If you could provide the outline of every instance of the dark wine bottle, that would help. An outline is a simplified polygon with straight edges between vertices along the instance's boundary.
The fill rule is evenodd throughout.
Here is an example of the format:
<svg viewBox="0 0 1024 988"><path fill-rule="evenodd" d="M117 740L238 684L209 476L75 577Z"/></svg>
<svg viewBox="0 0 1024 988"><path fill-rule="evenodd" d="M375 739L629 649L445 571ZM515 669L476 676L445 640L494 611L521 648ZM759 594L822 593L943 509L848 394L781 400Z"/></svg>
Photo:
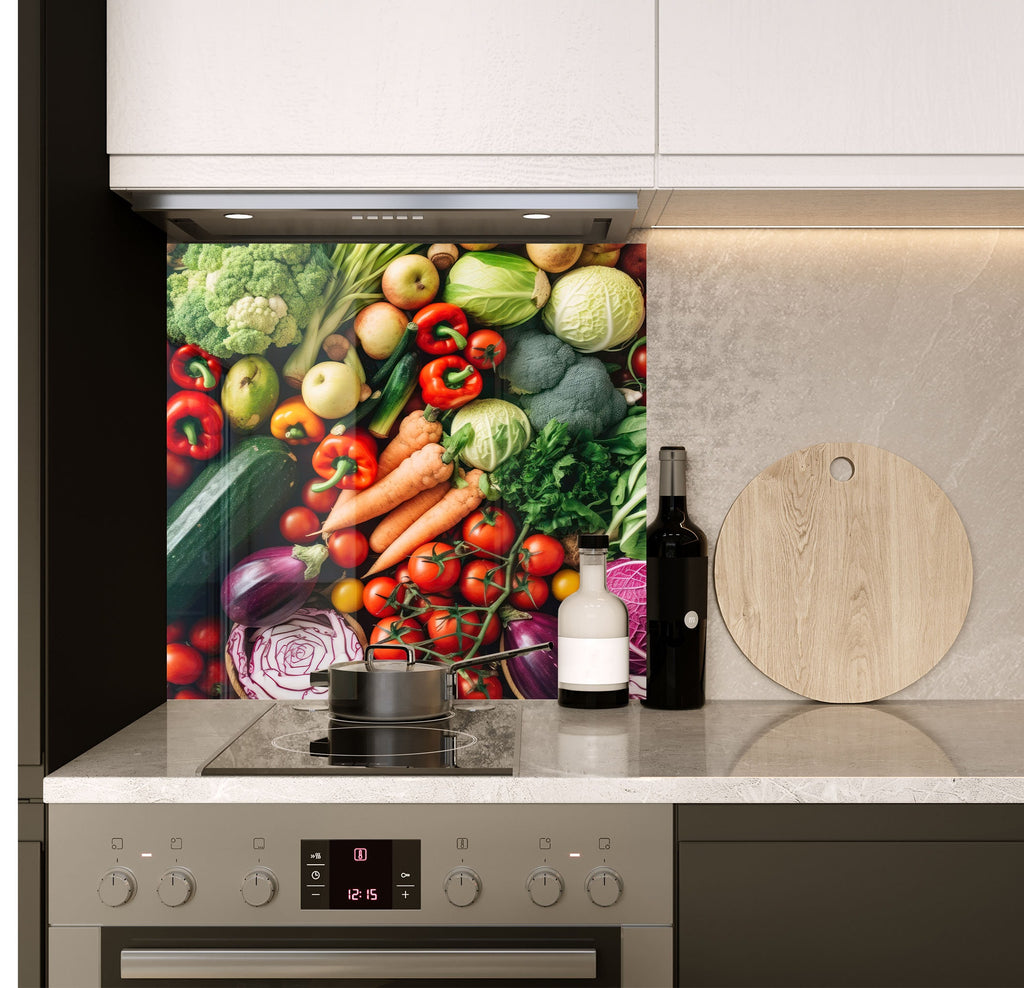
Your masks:
<svg viewBox="0 0 1024 988"><path fill-rule="evenodd" d="M684 447L662 447L659 454L659 513L647 531L647 677L645 706L662 709L695 709L703 706L705 698L705 661L708 588L707 536L688 518L686 500L686 452Z"/></svg>

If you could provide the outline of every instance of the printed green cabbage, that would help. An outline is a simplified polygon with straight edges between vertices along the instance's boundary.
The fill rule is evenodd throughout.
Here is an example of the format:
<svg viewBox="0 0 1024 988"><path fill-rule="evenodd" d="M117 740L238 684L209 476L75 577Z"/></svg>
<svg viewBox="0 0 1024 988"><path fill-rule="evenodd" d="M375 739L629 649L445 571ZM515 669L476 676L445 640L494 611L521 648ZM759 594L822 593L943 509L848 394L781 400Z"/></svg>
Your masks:
<svg viewBox="0 0 1024 988"><path fill-rule="evenodd" d="M547 302L551 288L547 275L526 258L519 255L501 251L474 251L464 253L450 269L443 294L444 301L460 307L474 323L484 326L501 328L519 325L534 316Z"/></svg>
<svg viewBox="0 0 1024 988"><path fill-rule="evenodd" d="M454 435L466 424L472 425L473 438L461 451L460 458L469 465L488 472L492 471L501 463L525 449L533 436L529 419L523 410L510 402L495 398L476 399L458 410L452 420L450 432Z"/></svg>
<svg viewBox="0 0 1024 988"><path fill-rule="evenodd" d="M645 312L643 295L637 283L622 270L598 265L588 265L568 272L556 281L541 316L545 327L558 338L581 352L590 353L614 348L628 341L642 325Z"/></svg>

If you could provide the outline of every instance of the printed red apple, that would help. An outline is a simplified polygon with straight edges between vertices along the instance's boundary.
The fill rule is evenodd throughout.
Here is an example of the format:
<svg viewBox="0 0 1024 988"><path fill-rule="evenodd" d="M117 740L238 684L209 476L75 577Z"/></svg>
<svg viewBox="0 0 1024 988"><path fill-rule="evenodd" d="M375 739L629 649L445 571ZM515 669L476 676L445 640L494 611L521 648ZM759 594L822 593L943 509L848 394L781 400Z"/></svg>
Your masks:
<svg viewBox="0 0 1024 988"><path fill-rule="evenodd" d="M353 325L354 331L365 353L371 357L379 360L388 358L405 333L409 322L407 314L401 309L389 302L381 301L366 306L356 315Z"/></svg>
<svg viewBox="0 0 1024 988"><path fill-rule="evenodd" d="M575 267L581 267L591 265L614 267L619 259L621 249L626 244L592 244L584 246Z"/></svg>
<svg viewBox="0 0 1024 988"><path fill-rule="evenodd" d="M625 244L621 250L617 266L631 277L636 279L646 285L646 263L647 257L646 244L637 243Z"/></svg>
<svg viewBox="0 0 1024 988"><path fill-rule="evenodd" d="M397 257L388 264L382 276L382 290L387 301L403 310L417 310L433 300L440 286L440 277L436 267L428 258L419 254L408 254Z"/></svg>

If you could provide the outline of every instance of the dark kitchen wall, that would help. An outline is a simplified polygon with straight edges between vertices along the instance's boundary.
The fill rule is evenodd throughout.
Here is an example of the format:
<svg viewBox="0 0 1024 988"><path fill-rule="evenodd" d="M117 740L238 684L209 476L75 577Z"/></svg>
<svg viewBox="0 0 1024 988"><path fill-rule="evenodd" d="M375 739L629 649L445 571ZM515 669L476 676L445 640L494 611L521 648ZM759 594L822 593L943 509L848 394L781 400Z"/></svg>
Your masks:
<svg viewBox="0 0 1024 988"><path fill-rule="evenodd" d="M951 649L931 672L895 696L900 699L1024 699L1024 664L1019 659L1024 633L1024 527L1020 522L1020 451L1024 438L1024 231L1018 230L656 230L639 234L648 243L649 452L664 444L683 443L689 450L688 499L695 518L708 535L712 562L719 529L733 501L754 476L787 453L825 441L856 441L883 447L915 464L941 487L961 517L972 549L974 586L966 623ZM713 587L708 632L708 696L713 699L782 699L793 695L761 674L735 646L714 602Z"/></svg>
<svg viewBox="0 0 1024 988"><path fill-rule="evenodd" d="M163 325L164 237L160 231L133 215L127 205L110 191L105 143L105 3L101 0L47 0L43 5L42 110L41 253L20 258L26 266L40 259L42 353L32 353L31 341L40 334L22 332L23 419L39 418L45 445L41 471L42 533L30 522L22 537L41 539L42 646L46 696L44 740L47 769L51 771L164 701L163 673L154 656L164 618L163 574L165 547L159 456L151 453L163 445L163 383L159 378L165 344L153 327ZM31 601L32 586L21 591Z"/></svg>

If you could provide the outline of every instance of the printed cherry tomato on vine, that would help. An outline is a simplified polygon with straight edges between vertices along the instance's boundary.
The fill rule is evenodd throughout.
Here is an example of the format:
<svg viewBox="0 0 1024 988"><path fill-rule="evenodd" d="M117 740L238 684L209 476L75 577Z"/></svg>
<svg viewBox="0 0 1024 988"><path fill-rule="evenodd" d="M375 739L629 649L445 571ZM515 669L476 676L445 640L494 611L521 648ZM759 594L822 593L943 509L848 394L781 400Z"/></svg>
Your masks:
<svg viewBox="0 0 1024 988"><path fill-rule="evenodd" d="M174 694L174 699L205 699L206 697L203 692L191 687L183 687Z"/></svg>
<svg viewBox="0 0 1024 988"><path fill-rule="evenodd" d="M459 583L459 588L466 601L475 606L489 607L503 594L505 586L505 573L503 567L488 559L475 558L468 561L463 565Z"/></svg>
<svg viewBox="0 0 1024 988"><path fill-rule="evenodd" d="M186 638L186 628L183 621L174 621L166 625L167 643L178 642L184 642Z"/></svg>
<svg viewBox="0 0 1024 988"><path fill-rule="evenodd" d="M647 370L647 349L646 344L640 344L631 351L629 358L629 369L636 378L642 381L646 380Z"/></svg>
<svg viewBox="0 0 1024 988"><path fill-rule="evenodd" d="M315 512L304 506L298 506L287 509L281 516L279 522L279 529L283 538L290 543L304 545L312 545L319 539L320 521Z"/></svg>
<svg viewBox="0 0 1024 988"><path fill-rule="evenodd" d="M473 366L481 370L489 370L500 364L505 358L507 354L507 346L505 340L498 332L488 329L481 329L470 334L467 339L467 346L463 353L464 358Z"/></svg>
<svg viewBox="0 0 1024 988"><path fill-rule="evenodd" d="M546 576L556 573L562 566L565 555L564 548L558 540L546 534L535 534L527 537L523 542L519 552L519 566L529 574L537 576Z"/></svg>
<svg viewBox="0 0 1024 988"><path fill-rule="evenodd" d="M353 576L336 581L330 588L329 595L332 606L341 613L356 613L363 604L364 586L361 580Z"/></svg>
<svg viewBox="0 0 1024 988"><path fill-rule="evenodd" d="M199 651L191 646L178 642L167 644L167 682L177 685L188 685L194 683L204 671L205 665L205 660Z"/></svg>
<svg viewBox="0 0 1024 988"><path fill-rule="evenodd" d="M188 634L188 641L191 645L207 655L215 655L220 653L222 642L222 628L219 618L211 615L198 619L192 626Z"/></svg>
<svg viewBox="0 0 1024 988"><path fill-rule="evenodd" d="M510 514L501 508L491 505L486 505L472 513L463 521L462 532L463 541L485 554L495 556L505 556L515 542L517 534L515 522Z"/></svg>
<svg viewBox="0 0 1024 988"><path fill-rule="evenodd" d="M365 561L369 552L368 542L365 535L356 529L352 528L338 529L330 535L327 542L328 553L331 560L344 569L354 569Z"/></svg>
<svg viewBox="0 0 1024 988"><path fill-rule="evenodd" d="M337 488L331 488L318 492L312 491L312 487L320 482L320 478L313 478L306 482L302 490L301 499L304 506L319 514L328 514L333 507L339 492Z"/></svg>
<svg viewBox="0 0 1024 988"><path fill-rule="evenodd" d="M494 675L485 675L475 670L469 669L457 672L457 696L462 699L499 699L503 697L504 690L500 676Z"/></svg>
<svg viewBox="0 0 1024 988"><path fill-rule="evenodd" d="M173 490L179 490L187 486L192 477L192 462L186 457L167 451L167 486Z"/></svg>
<svg viewBox="0 0 1024 988"><path fill-rule="evenodd" d="M544 606L550 594L550 589L548 584L543 578L520 572L513 577L513 591L508 598L513 607L523 610L536 610Z"/></svg>
<svg viewBox="0 0 1024 988"><path fill-rule="evenodd" d="M478 619L475 625L465 617L466 612L460 612L456 610L433 610L428 616L425 627L427 638L431 640L431 648L443 655L452 655L461 654L469 650L475 642L481 626Z"/></svg>
<svg viewBox="0 0 1024 988"><path fill-rule="evenodd" d="M458 582L461 568L461 564L452 544L436 541L422 545L410 556L408 566L411 579L421 591L428 594L447 591Z"/></svg>
<svg viewBox="0 0 1024 988"><path fill-rule="evenodd" d="M362 594L363 607L373 616L380 618L390 617L398 613L394 603L399 603L405 598L406 590L392 577L380 576L370 580L365 584Z"/></svg>
<svg viewBox="0 0 1024 988"><path fill-rule="evenodd" d="M569 568L565 568L554 574L551 580L551 591L556 600L562 601L579 589L580 581L579 571Z"/></svg>
<svg viewBox="0 0 1024 988"><path fill-rule="evenodd" d="M484 646L496 642L501 633L501 622L495 613L487 617L486 626L483 622L487 612L481 609L468 612L464 612L464 621L474 628L474 637L480 637Z"/></svg>
<svg viewBox="0 0 1024 988"><path fill-rule="evenodd" d="M372 629L369 641L369 645L382 645L392 643L413 646L424 641L426 637L423 630L417 622L411 619L404 619L398 616L390 616L382 619ZM381 648L374 649L373 658L384 660L407 660L407 654L403 648Z"/></svg>

